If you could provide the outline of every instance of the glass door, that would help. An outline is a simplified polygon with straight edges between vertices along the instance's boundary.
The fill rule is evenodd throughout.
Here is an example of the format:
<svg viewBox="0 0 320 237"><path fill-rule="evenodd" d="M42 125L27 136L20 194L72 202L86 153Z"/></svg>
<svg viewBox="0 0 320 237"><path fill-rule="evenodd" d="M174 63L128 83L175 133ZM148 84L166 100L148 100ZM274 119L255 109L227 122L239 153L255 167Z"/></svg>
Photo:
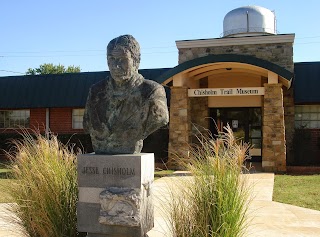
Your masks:
<svg viewBox="0 0 320 237"><path fill-rule="evenodd" d="M249 152L251 157L252 157L252 161L261 161L262 151L262 119L261 108L251 108L248 110L249 118L248 124L249 132L248 142L252 145L252 147Z"/></svg>
<svg viewBox="0 0 320 237"><path fill-rule="evenodd" d="M222 132L223 127L229 124L233 131L235 136L245 142L249 142L253 147L249 151L253 161L257 161L261 160L262 133L261 113L261 108L214 108L210 110L210 115L213 119L211 126L211 131L213 134L217 134L217 128Z"/></svg>

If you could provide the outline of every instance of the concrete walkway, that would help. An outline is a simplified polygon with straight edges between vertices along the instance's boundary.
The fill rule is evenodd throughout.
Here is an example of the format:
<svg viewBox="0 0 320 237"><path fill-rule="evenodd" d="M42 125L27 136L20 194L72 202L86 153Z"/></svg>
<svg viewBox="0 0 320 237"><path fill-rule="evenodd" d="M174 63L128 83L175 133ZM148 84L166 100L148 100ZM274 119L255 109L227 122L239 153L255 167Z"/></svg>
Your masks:
<svg viewBox="0 0 320 237"><path fill-rule="evenodd" d="M11 222L15 221L14 220L14 216L7 210L11 204L0 204L0 237L23 237L27 236L23 234L22 231L20 231L17 225Z"/></svg>
<svg viewBox="0 0 320 237"><path fill-rule="evenodd" d="M250 180L254 185L254 196L251 204L249 210L252 220L248 229L248 236L261 237L290 237L320 237L320 211L313 210L276 202L272 201L273 186L274 180L274 175L267 173L257 173L255 174L250 174Z"/></svg>
<svg viewBox="0 0 320 237"><path fill-rule="evenodd" d="M252 200L249 207L249 217L251 220L246 236L253 237L319 237L320 235L320 211L313 210L276 202L272 201L274 178L274 173L255 173L246 175L247 176L249 185L252 185ZM154 229L147 233L149 237L166 237L170 236L167 224L163 218L163 206L170 196L165 190L168 190L168 186L179 177L166 177L155 181L154 188L154 195L156 200L155 225Z"/></svg>
<svg viewBox="0 0 320 237"><path fill-rule="evenodd" d="M248 183L253 185L252 196L252 200L249 207L249 217L252 218L246 236L253 237L301 237L320 237L320 211L313 210L275 202L272 201L273 186L274 180L274 174L270 173L255 173L244 176L248 178ZM164 216L165 204L170 198L168 186L173 182L189 177L167 177L155 180L153 190L155 201L155 226L148 234L149 237L170 237L168 225L165 220ZM0 237L26 237L17 228L14 224L9 224L7 218L13 215L5 211L7 204L0 204Z"/></svg>

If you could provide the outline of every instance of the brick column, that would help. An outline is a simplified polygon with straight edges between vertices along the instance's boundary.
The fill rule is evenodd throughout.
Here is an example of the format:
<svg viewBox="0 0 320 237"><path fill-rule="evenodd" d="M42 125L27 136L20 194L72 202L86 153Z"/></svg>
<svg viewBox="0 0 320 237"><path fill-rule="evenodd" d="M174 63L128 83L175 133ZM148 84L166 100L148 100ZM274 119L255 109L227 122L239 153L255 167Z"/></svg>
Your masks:
<svg viewBox="0 0 320 237"><path fill-rule="evenodd" d="M282 172L286 172L286 150L285 131L284 114L283 99L283 95L282 84L264 84L265 90L264 100L263 117L263 138L262 161L262 167L264 171Z"/></svg>
<svg viewBox="0 0 320 237"><path fill-rule="evenodd" d="M168 167L173 169L175 168L179 168L175 161L177 156L188 156L188 145L190 141L190 104L188 96L188 87L171 87L170 114L169 137Z"/></svg>

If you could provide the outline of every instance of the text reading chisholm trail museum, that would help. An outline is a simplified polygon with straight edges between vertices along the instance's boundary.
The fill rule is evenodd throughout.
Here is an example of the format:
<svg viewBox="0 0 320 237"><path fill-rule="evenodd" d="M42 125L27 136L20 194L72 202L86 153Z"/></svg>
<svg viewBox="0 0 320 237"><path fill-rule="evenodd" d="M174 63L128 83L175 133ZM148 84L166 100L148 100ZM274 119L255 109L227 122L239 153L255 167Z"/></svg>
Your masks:
<svg viewBox="0 0 320 237"><path fill-rule="evenodd" d="M196 89L189 89L188 92L188 96L191 97L211 96L239 96L258 95L264 95L264 87L250 87L246 88L216 88Z"/></svg>

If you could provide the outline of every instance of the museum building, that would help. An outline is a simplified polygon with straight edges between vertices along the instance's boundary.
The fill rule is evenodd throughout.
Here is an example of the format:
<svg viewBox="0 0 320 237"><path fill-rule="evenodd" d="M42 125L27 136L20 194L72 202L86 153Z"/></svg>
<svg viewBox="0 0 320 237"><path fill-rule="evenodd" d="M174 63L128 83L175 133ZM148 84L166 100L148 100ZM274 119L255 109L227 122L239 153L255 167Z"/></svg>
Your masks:
<svg viewBox="0 0 320 237"><path fill-rule="evenodd" d="M165 85L172 82L171 95L169 145L169 150L178 149L187 151L186 144L192 142L192 128L193 124L199 125L214 132L214 124L209 122L211 117L220 131L228 123L233 129L236 136L254 145L249 154L254 157L261 157L263 169L267 171L286 171L286 147L290 146L294 123L294 101L291 86L294 74L293 51L294 34L276 34L276 19L274 13L268 9L256 6L239 7L231 11L226 15L223 21L223 37L215 39L187 40L177 41L176 44L179 51L179 65L163 75Z"/></svg>
<svg viewBox="0 0 320 237"><path fill-rule="evenodd" d="M175 41L180 55L177 67L166 69L151 69L139 70L144 77L162 83L170 92L170 111L169 138L160 136L151 138L156 142L160 140L168 143L168 147L162 148L168 152L168 165L174 168L174 164L172 154L178 151L187 154L189 144L195 141L195 134L200 131L209 130L214 134L229 123L236 137L252 144L250 151L253 160L260 162L264 171L286 172L288 165L320 165L320 92L320 62L293 63L293 54L294 34L276 34L276 18L273 12L265 8L256 6L247 6L235 9L227 13L223 21L223 36L219 38ZM18 124L27 127L44 124L44 130L50 130L57 133L82 133L82 117L87 94L90 86L108 75L108 72L94 72L63 75L52 75L9 77L0 78L0 134L7 132ZM311 156L305 161L305 150Z"/></svg>

